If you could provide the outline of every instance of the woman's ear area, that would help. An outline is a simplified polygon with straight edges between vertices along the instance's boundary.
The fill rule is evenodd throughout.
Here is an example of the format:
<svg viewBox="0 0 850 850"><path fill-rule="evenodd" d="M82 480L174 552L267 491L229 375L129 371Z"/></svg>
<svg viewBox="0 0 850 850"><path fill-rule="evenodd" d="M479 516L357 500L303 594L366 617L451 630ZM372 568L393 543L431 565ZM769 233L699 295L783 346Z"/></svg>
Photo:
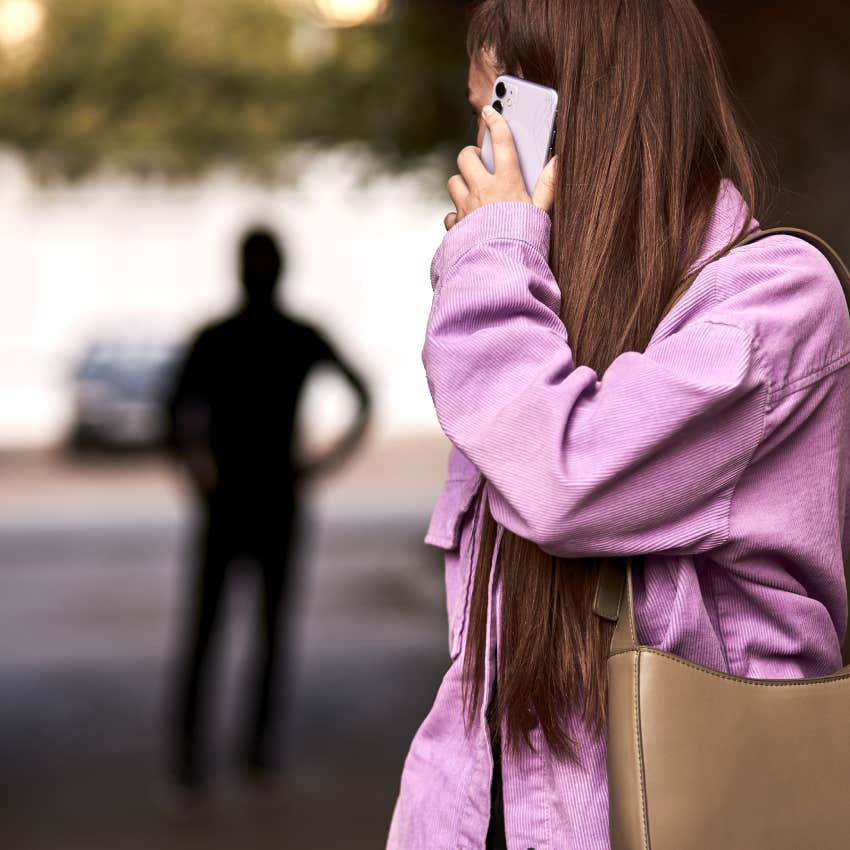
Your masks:
<svg viewBox="0 0 850 850"><path fill-rule="evenodd" d="M470 102L474 105L478 112L490 102L496 78L499 74L492 51L482 49L475 52L470 59L468 77L468 93Z"/></svg>
<svg viewBox="0 0 850 850"><path fill-rule="evenodd" d="M478 115L477 146L482 147L486 126L481 117L481 111L484 106L490 103L496 79L499 73L495 60L495 55L492 50L480 49L470 57L468 79L468 100Z"/></svg>
<svg viewBox="0 0 850 850"><path fill-rule="evenodd" d="M477 50L469 60L469 75L467 81L467 99L478 117L478 126L475 144L481 147L484 143L484 133L486 126L481 116L481 111L485 104L489 103L498 74L490 56L483 50Z"/></svg>

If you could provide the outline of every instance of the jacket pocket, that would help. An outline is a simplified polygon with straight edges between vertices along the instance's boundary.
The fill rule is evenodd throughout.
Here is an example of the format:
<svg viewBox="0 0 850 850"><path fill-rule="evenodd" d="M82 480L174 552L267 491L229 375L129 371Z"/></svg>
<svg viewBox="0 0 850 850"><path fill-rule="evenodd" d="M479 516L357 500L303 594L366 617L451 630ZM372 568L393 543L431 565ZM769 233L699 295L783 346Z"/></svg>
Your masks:
<svg viewBox="0 0 850 850"><path fill-rule="evenodd" d="M450 655L453 661L459 654L466 621L473 568L472 560L474 541L472 532L473 504L484 478L474 465L470 463L460 451L452 447L449 458L447 479L432 514L425 542L445 550L445 577Z"/></svg>

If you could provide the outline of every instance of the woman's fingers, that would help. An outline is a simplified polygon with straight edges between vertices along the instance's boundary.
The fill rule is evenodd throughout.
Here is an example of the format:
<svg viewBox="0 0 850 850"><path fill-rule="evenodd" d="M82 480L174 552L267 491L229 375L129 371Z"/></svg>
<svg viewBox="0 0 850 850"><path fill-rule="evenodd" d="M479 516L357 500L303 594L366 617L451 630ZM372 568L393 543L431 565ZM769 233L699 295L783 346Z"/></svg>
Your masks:
<svg viewBox="0 0 850 850"><path fill-rule="evenodd" d="M461 175L455 174L448 181L447 186L450 197L456 208L460 211L469 193L469 187L464 179Z"/></svg>
<svg viewBox="0 0 850 850"><path fill-rule="evenodd" d="M515 171L519 175L520 169L518 156L512 133L508 124L504 117L491 106L487 105L483 108L482 112L485 121L490 131L493 147L496 173L502 172L507 173Z"/></svg>
<svg viewBox="0 0 850 850"><path fill-rule="evenodd" d="M535 203L539 206L548 208L553 205L554 191L553 171L547 172L545 180L540 183L536 201L530 197L526 189L513 136L507 123L501 115L491 107L487 106L481 112L490 132L494 150L495 174L490 173L481 160L479 147L471 145L463 148L458 156L459 173L449 178L447 185L449 194L456 207L456 212L450 213L443 220L447 230L451 229L458 221L484 205L501 201Z"/></svg>
<svg viewBox="0 0 850 850"><path fill-rule="evenodd" d="M532 199L532 202L538 207L547 213L551 211L554 205L555 195L555 180L557 164L557 157L553 156L549 161L543 170L537 182Z"/></svg>
<svg viewBox="0 0 850 850"><path fill-rule="evenodd" d="M485 167L480 157L482 148L471 145L463 148L458 155L457 162L460 173L468 185L472 185L484 178L492 177Z"/></svg>

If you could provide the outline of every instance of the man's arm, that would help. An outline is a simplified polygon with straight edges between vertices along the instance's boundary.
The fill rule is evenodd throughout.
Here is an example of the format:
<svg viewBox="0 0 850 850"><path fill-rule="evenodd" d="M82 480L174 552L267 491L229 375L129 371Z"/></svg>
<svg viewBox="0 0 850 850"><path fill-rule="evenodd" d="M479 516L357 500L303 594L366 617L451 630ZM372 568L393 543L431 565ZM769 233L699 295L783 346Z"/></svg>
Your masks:
<svg viewBox="0 0 850 850"><path fill-rule="evenodd" d="M209 340L203 332L193 342L177 371L166 405L169 427L169 447L186 465L187 470L196 489L202 496L214 491L218 478L217 467L211 450L210 433L211 408L208 387L211 364L209 358Z"/></svg>
<svg viewBox="0 0 850 850"><path fill-rule="evenodd" d="M332 344L316 331L317 350L314 365L324 361L331 364L344 376L358 398L358 409L355 419L347 431L327 450L318 459L307 461L297 467L297 479L310 479L338 468L354 451L363 438L371 417L372 409L372 399L367 385L361 374L340 354Z"/></svg>

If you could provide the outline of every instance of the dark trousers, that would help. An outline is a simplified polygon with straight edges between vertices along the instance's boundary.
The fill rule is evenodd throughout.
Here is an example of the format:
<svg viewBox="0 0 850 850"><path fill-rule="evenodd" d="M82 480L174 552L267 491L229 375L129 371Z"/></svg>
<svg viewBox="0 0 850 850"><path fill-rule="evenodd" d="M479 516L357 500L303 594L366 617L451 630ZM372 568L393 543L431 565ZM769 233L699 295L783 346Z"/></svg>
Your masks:
<svg viewBox="0 0 850 850"><path fill-rule="evenodd" d="M491 813L486 842L486 850L507 850L504 817L501 757L501 742L497 735L492 746L494 761L494 768L491 786Z"/></svg>
<svg viewBox="0 0 850 850"><path fill-rule="evenodd" d="M245 716L241 753L243 760L261 768L270 756L282 693L278 676L282 633L287 625L292 581L290 561L299 521L294 498L275 499L252 510L246 501L218 496L208 503L196 547L194 568L191 580L178 674L176 720L176 769L181 778L190 783L200 781L204 773L202 743L205 729L208 682L221 606L226 590L229 569L235 558L245 554L255 562L260 586L260 611L257 620L255 666L246 693L249 700Z"/></svg>

